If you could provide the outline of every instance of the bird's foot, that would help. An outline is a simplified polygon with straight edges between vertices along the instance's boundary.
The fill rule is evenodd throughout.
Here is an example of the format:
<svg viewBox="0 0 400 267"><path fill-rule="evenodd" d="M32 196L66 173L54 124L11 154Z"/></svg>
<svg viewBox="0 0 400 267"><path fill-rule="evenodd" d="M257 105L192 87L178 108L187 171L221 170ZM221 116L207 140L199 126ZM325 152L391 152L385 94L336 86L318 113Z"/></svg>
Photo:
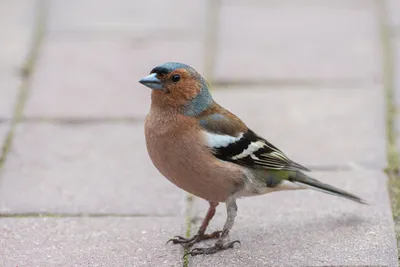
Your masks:
<svg viewBox="0 0 400 267"><path fill-rule="evenodd" d="M179 236L175 236L175 238L168 240L167 243L171 242L174 244L180 244L186 248L189 248L193 246L193 245L202 241L212 239L219 238L221 234L221 231L216 231L210 234L197 234L195 235L191 238L186 238Z"/></svg>
<svg viewBox="0 0 400 267"><path fill-rule="evenodd" d="M189 252L184 255L184 256L189 255L193 256L200 255L205 255L214 254L221 251L231 248L234 248L234 244L236 243L241 244L239 240L234 240L236 241L229 242L225 244L218 242L212 247L204 248L195 248L193 249Z"/></svg>

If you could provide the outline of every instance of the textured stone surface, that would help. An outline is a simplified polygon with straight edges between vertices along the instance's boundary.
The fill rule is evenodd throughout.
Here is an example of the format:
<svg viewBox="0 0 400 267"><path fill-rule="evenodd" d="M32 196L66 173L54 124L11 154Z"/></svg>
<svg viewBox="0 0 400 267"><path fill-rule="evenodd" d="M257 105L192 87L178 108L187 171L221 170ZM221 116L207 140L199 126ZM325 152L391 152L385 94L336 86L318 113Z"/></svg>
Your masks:
<svg viewBox="0 0 400 267"><path fill-rule="evenodd" d="M370 205L366 206L311 190L285 192L275 193L263 196L238 200L238 215L231 236L231 240L239 239L242 243L233 250L229 250L215 256L199 257L194 258L192 266L327 266L397 266L397 256L396 243L393 231L393 225L386 187L386 177L382 172L363 170L349 172L313 173L313 177L354 193L368 201ZM210 231L218 229L223 225L225 218L225 206L221 205L218 209L215 220L211 224ZM194 205L194 215L202 217L207 206L205 202L196 199Z"/></svg>
<svg viewBox="0 0 400 267"><path fill-rule="evenodd" d="M387 3L388 11L389 15L389 19L391 23L391 27L392 26L396 27L397 31L400 29L400 1L396 0L388 0Z"/></svg>
<svg viewBox="0 0 400 267"><path fill-rule="evenodd" d="M46 116L53 117L133 117L144 118L150 106L150 89L138 83L139 79L149 74L152 68L166 61L184 61L202 71L202 42L150 41L137 43L124 39L102 41L98 40L68 40L55 38L48 40L43 46L43 51L37 67L37 71L33 78L30 95L25 110L25 116L30 117Z"/></svg>
<svg viewBox="0 0 400 267"><path fill-rule="evenodd" d="M180 246L165 245L166 240L174 235L181 233L181 218L161 218L150 217L146 218L4 218L0 219L0 266L63 266L67 267L72 266L157 266L168 267L182 266L182 250Z"/></svg>
<svg viewBox="0 0 400 267"><path fill-rule="evenodd" d="M9 124L7 123L3 123L5 122L1 123L0 121L0 146L2 146L5 138L7 134L9 129Z"/></svg>
<svg viewBox="0 0 400 267"><path fill-rule="evenodd" d="M240 117L251 129L271 142L285 152L297 162L310 166L325 167L345 166L357 168L360 164L367 167L381 168L385 167L385 130L383 89L378 87L360 88L343 88L339 89L319 88L302 89L290 88L241 88L214 90L214 99Z"/></svg>
<svg viewBox="0 0 400 267"><path fill-rule="evenodd" d="M400 106L400 36L393 38L393 43L394 61L393 59L394 65L394 90L395 104L397 108L397 110ZM398 150L400 150L400 121L399 114L397 114L396 119L395 129L396 131L397 142L396 142Z"/></svg>
<svg viewBox="0 0 400 267"><path fill-rule="evenodd" d="M2 72L5 70L9 71L11 69L15 71L18 71L29 50L31 39L32 30L34 23L34 9L35 1L25 0L5 0L0 2L0 41L1 45L0 54L0 78Z"/></svg>
<svg viewBox="0 0 400 267"><path fill-rule="evenodd" d="M142 123L135 125L67 125L33 124L20 124L15 134L12 150L2 171L2 176L0 180L0 212L6 213L47 212L76 213L110 213L133 214L153 214L164 215L182 213L183 193L159 174L148 158L144 140L143 127Z"/></svg>
<svg viewBox="0 0 400 267"><path fill-rule="evenodd" d="M294 1L223 1L220 13L217 54L215 70L215 78L220 80L237 81L263 81L271 79L294 79L317 80L322 79L330 81L339 80L358 80L371 82L380 78L380 66L378 33L376 23L375 1Z"/></svg>
<svg viewBox="0 0 400 267"><path fill-rule="evenodd" d="M194 38L198 38L203 33L205 24L204 21L207 1L202 1L198 0L194 1L175 0L169 1L158 0L154 1L132 1L128 0L106 1L101 2L94 0L74 0L68 1L56 0L51 2L51 13L49 25L50 32L106 32L116 34L120 33L127 34L134 36L154 36L156 37L173 35L177 37L184 35L190 35Z"/></svg>
<svg viewBox="0 0 400 267"><path fill-rule="evenodd" d="M11 119L17 100L19 89L20 89L21 81L19 78L12 74L6 75L3 72L3 76L0 72L0 89L1 87L0 94L0 120L7 120Z"/></svg>
<svg viewBox="0 0 400 267"><path fill-rule="evenodd" d="M0 42L1 46L0 53L0 120L9 119L12 115L13 110L16 100L20 83L20 79L19 74L24 61L28 53L31 41L32 27L34 19L34 5L35 1L23 0L5 0L0 2Z"/></svg>

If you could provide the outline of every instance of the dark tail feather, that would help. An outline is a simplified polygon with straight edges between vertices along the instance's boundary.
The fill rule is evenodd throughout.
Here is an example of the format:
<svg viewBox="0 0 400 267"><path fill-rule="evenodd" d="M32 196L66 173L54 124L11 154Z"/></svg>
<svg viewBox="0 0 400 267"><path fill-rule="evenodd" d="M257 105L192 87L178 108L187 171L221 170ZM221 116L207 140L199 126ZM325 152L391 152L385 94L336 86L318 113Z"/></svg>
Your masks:
<svg viewBox="0 0 400 267"><path fill-rule="evenodd" d="M300 172L296 172L295 176L289 178L290 181L295 183L299 183L303 185L305 185L312 188L313 189L321 191L330 194L345 198L362 204L368 204L362 199L358 197L343 190L339 189L327 184L321 182L317 180L307 176L304 174Z"/></svg>
<svg viewBox="0 0 400 267"><path fill-rule="evenodd" d="M309 172L312 171L307 168L293 161L291 161L289 165L289 166L293 168L294 169L291 169L296 171L297 168L297 170L301 170Z"/></svg>

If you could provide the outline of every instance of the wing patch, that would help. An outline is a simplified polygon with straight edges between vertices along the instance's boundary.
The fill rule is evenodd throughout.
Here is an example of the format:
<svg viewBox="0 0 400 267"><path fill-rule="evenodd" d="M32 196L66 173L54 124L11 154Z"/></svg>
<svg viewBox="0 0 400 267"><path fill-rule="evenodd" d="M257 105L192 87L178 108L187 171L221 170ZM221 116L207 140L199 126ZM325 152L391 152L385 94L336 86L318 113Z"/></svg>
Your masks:
<svg viewBox="0 0 400 267"><path fill-rule="evenodd" d="M264 139L258 136L249 129L246 133L242 133L237 137L227 136L220 137L219 141L209 142L209 146L216 157L222 160L228 161L249 167L258 168L262 168L274 170L300 170L309 171L308 169L289 159L283 152Z"/></svg>

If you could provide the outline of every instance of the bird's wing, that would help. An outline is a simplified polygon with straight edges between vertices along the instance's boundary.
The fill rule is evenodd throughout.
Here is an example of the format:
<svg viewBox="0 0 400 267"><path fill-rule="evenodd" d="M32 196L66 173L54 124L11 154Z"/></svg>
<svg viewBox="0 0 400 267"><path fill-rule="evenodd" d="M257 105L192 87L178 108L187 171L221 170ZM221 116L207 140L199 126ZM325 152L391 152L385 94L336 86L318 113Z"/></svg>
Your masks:
<svg viewBox="0 0 400 267"><path fill-rule="evenodd" d="M281 151L276 147L247 128L242 121L230 112L226 111L221 114L221 112L212 114L205 115L199 118L201 128L205 137L206 145L211 148L212 152L217 158L251 168L258 168L274 170L298 170L309 171L307 168L291 160Z"/></svg>

